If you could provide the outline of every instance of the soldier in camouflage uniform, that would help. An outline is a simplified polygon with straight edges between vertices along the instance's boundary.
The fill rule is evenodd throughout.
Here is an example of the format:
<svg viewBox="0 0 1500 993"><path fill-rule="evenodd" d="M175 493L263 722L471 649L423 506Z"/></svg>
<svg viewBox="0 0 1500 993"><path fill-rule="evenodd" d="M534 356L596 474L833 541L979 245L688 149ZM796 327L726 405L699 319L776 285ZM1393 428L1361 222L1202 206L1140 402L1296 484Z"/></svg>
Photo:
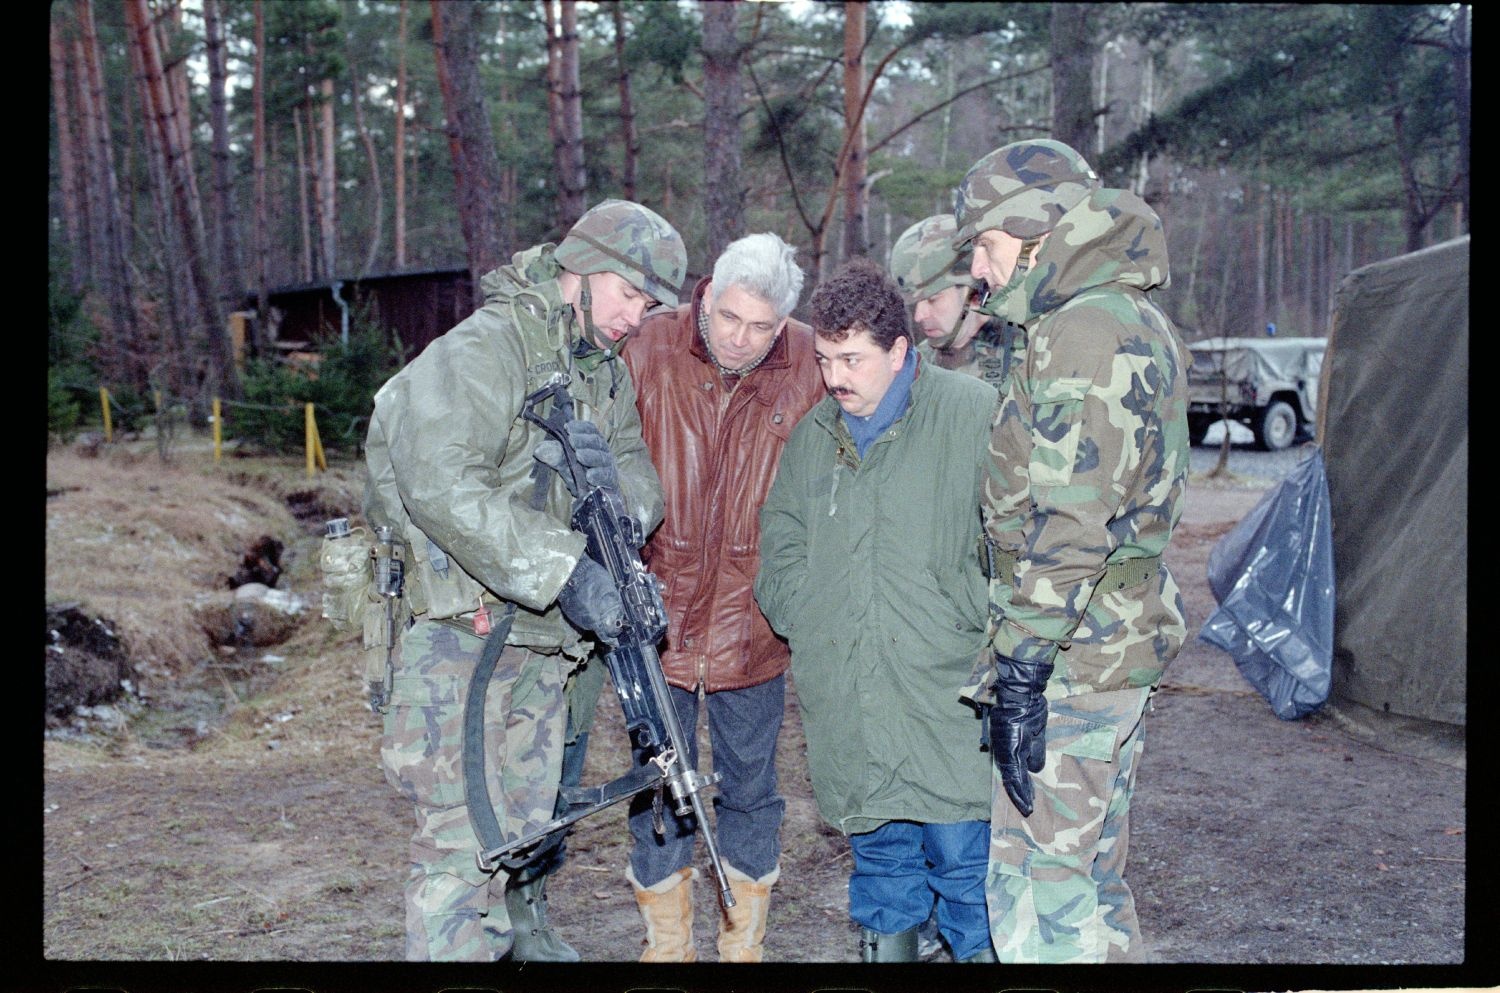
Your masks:
<svg viewBox="0 0 1500 993"><path fill-rule="evenodd" d="M917 351L938 366L971 375L995 387L1002 397L1008 388L1010 374L1024 339L1017 326L978 312L979 284L971 277L966 253L955 251L952 244L955 225L951 213L926 218L905 230L892 247L888 267L908 305L913 307L913 326L921 333Z"/></svg>
<svg viewBox="0 0 1500 993"><path fill-rule="evenodd" d="M1189 463L1184 350L1172 323L1147 295L1168 281L1166 245L1160 218L1134 193L1102 187L1088 163L1071 147L1048 139L1009 143L977 161L956 194L954 248L973 247L972 273L994 289L984 310L1024 327L1026 344L993 434L984 512L998 562L991 588L993 664L983 659L964 694L988 710L990 748L996 767L988 893L993 941L1001 962L1072 963L1139 960L1142 952L1133 899L1125 879L1130 803L1142 742L1142 719L1149 697L1186 635L1179 587L1161 559L1181 511Z"/></svg>
<svg viewBox="0 0 1500 993"><path fill-rule="evenodd" d="M664 510L660 483L644 444L631 378L615 352L655 302L675 305L687 258L679 235L666 221L641 205L610 199L587 211L560 244L531 247L483 277L484 305L430 345L377 392L366 445L369 480L364 509L371 524L392 526L408 543L407 591L414 624L404 634L385 718L381 757L386 777L413 805L416 821L405 893L407 959L492 961L503 957L577 959L576 953L547 929L537 891L515 900L508 870L482 871L476 857L482 846L466 804L462 729L467 690L491 629L511 626L485 692L483 746L488 791L501 829L510 838L539 827L554 816L567 730L564 680L589 656L592 636L608 641L623 625L623 606L606 570L584 555L585 537L570 527L573 499L554 470L561 447L520 415L526 396L551 382L565 382L575 402L569 434L593 486L613 486L649 534ZM525 916L531 946L524 951L513 933L513 916Z"/></svg>

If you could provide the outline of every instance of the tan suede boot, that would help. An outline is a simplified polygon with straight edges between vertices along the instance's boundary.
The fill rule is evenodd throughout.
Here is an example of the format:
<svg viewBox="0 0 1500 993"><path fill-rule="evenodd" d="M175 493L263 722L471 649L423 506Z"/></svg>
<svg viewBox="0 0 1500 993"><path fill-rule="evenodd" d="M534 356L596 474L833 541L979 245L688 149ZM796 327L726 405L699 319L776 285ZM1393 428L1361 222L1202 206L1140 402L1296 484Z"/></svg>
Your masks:
<svg viewBox="0 0 1500 993"><path fill-rule="evenodd" d="M685 867L650 887L642 887L634 875L632 867L627 867L626 877L631 883L646 926L646 947L640 958L640 962L696 962L697 957L693 932L692 880L698 877L697 869Z"/></svg>
<svg viewBox="0 0 1500 993"><path fill-rule="evenodd" d="M731 893L736 901L735 906L725 911L721 906L718 948L720 962L761 962L763 955L762 943L766 929L770 890L781 874L779 865L761 879L753 879L732 865L724 863Z"/></svg>

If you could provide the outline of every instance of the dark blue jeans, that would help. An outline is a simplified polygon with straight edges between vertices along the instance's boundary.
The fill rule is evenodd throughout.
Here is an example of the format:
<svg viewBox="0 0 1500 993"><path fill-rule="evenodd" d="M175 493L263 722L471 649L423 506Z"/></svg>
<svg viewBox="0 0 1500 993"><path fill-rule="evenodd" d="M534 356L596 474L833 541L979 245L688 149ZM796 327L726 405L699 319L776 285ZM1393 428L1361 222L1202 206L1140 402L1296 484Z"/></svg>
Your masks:
<svg viewBox="0 0 1500 993"><path fill-rule="evenodd" d="M777 792L775 753L785 707L785 675L755 686L706 694L705 701L714 771L722 775L720 782L705 792L713 798L716 839L722 859L755 880L777 867L780 856L780 828L786 803ZM629 825L634 843L630 861L637 882L647 888L692 863L695 836L692 817L677 819L669 792L664 795L661 813L666 834L658 836L653 827L652 800L655 791L648 791L631 799ZM698 769L697 727L698 699L694 692L671 686L671 693L684 734L689 740L689 765ZM632 751L638 765L647 760L644 752L637 748Z"/></svg>
<svg viewBox="0 0 1500 993"><path fill-rule="evenodd" d="M850 916L856 923L882 934L893 934L920 926L931 913L935 893L937 924L957 961L991 946L985 894L989 847L989 822L976 820L945 824L891 821L872 831L849 836L855 867L849 881Z"/></svg>

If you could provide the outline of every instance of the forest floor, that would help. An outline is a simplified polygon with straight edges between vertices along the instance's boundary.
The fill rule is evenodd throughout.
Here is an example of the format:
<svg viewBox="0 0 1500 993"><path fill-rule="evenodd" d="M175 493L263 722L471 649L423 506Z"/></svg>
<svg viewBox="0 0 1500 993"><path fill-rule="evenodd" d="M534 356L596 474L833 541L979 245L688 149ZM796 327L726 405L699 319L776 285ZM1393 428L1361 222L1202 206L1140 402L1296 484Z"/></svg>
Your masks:
<svg viewBox="0 0 1500 993"><path fill-rule="evenodd" d="M848 843L818 818L807 776L801 719L792 693L776 760L786 806L781 880L774 893L764 973L699 965L650 973L635 965L644 933L624 871L629 847L622 804L583 820L569 838L569 861L549 886L551 920L588 962L612 966L496 965L480 971L400 965L409 809L385 782L378 761L379 723L365 706L355 644L319 619L317 548L324 518L358 515L363 469L343 462L309 480L300 459L225 457L183 444L168 464L146 443L55 450L47 455L48 672L86 663L90 648L54 637L52 608L63 605L101 621L121 646L132 693L118 701L46 714L42 759L40 954L26 990L73 989L85 982L126 989L581 989L764 989L891 988L1002 988L1324 989L1467 986L1466 961L1466 764L1462 747L1395 748L1325 710L1294 723L1278 719L1222 652L1191 637L1152 702L1134 810L1128 873L1145 938L1147 970L1057 975L1011 966L1000 972L943 969L946 953L917 968L878 971L842 964L858 961L857 930L847 919ZM1214 608L1204 569L1212 545L1265 494L1269 481L1236 475L1224 480L1195 479L1168 559L1184 591L1192 636ZM227 579L265 536L284 543L277 587L306 604L293 624L240 624ZM599 783L623 771L625 738L616 701L605 692L593 730L584 783ZM713 962L716 908L705 861L695 914L700 958Z"/></svg>

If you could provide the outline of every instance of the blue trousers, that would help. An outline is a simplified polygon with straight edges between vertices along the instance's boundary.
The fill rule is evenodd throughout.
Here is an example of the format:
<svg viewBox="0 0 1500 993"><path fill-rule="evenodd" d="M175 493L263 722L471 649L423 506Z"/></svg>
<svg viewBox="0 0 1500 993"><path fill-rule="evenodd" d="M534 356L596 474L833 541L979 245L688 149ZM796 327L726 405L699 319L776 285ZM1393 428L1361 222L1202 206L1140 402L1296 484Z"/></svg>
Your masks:
<svg viewBox="0 0 1500 993"><path fill-rule="evenodd" d="M785 675L744 689L713 692L705 697L713 770L723 777L705 792L713 797L715 839L722 859L755 880L777 867L780 857L780 829L786 803L777 792L775 753L785 707ZM692 864L695 833L692 817L678 819L669 793L664 796L661 812L665 834L655 833L651 790L632 798L628 823L634 842L630 861L637 882L647 887ZM689 765L698 769L697 726L699 698L692 692L671 686L671 694L684 734L689 740ZM645 753L640 748L632 749L637 765L646 761Z"/></svg>
<svg viewBox="0 0 1500 993"><path fill-rule="evenodd" d="M932 912L935 893L937 924L957 961L991 946L985 895L985 882L989 850L989 823L974 820L945 824L891 821L872 831L849 836L855 867L848 884L851 918L860 925L883 934L893 934L920 926Z"/></svg>

